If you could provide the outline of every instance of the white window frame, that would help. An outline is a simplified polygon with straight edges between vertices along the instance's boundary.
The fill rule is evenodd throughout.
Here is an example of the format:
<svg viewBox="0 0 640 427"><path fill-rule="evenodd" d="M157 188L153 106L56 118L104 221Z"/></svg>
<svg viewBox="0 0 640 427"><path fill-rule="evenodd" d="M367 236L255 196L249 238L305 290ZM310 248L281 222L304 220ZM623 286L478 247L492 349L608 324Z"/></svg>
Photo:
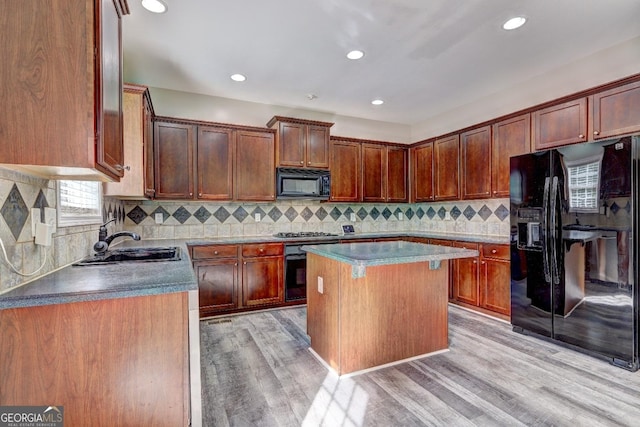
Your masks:
<svg viewBox="0 0 640 427"><path fill-rule="evenodd" d="M564 165L566 185L566 196L569 206L569 212L582 213L598 213L599 211L602 162L603 154L598 154L590 157L572 160L563 160ZM579 177L575 176L578 172L581 176ZM573 182L579 179L579 183Z"/></svg>
<svg viewBox="0 0 640 427"><path fill-rule="evenodd" d="M103 201L102 188L102 183L98 181L79 181L59 180L57 183L57 209L58 227L65 227L94 224L101 224L103 221L102 208ZM75 193L71 197L77 197L75 206L69 205L64 194L68 190ZM82 192L91 193L88 197L82 197ZM70 185L76 188L70 188L69 185Z"/></svg>

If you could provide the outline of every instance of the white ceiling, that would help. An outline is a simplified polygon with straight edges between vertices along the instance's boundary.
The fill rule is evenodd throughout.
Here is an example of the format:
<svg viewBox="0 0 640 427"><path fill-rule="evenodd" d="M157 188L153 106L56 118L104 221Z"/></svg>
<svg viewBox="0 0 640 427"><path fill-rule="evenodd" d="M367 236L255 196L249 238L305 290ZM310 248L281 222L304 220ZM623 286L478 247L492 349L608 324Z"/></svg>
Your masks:
<svg viewBox="0 0 640 427"><path fill-rule="evenodd" d="M412 125L494 94L615 45L640 36L640 0L267 0L165 0L169 11L160 15L149 13L141 7L139 0L129 0L131 14L123 19L124 80L154 87L309 110L407 125ZM514 15L525 15L529 20L521 29L509 32L501 28L502 22ZM362 49L366 56L358 61L348 60L344 55L351 49ZM242 83L232 82L229 77L232 73L244 73L248 79ZM376 107L369 103L374 98L384 99L386 104ZM308 100L309 93L318 99Z"/></svg>

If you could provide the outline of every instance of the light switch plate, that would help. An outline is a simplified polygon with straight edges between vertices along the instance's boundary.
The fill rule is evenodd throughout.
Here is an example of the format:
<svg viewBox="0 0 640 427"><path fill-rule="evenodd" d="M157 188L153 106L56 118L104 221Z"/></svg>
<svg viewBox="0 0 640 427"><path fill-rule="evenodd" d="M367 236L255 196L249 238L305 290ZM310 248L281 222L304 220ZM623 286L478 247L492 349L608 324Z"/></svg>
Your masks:
<svg viewBox="0 0 640 427"><path fill-rule="evenodd" d="M356 215L355 213L351 213L350 216L350 221L355 222L356 220Z"/></svg>
<svg viewBox="0 0 640 427"><path fill-rule="evenodd" d="M31 221L31 237L35 237L36 235L36 231L37 223L38 225L41 221L41 213L40 208L32 208L30 209Z"/></svg>
<svg viewBox="0 0 640 427"><path fill-rule="evenodd" d="M164 215L160 212L156 212L158 213L155 213L155 223L158 224L162 224L164 219L163 216Z"/></svg>
<svg viewBox="0 0 640 427"><path fill-rule="evenodd" d="M403 221L404 217L403 213L401 212L399 212L398 215L398 219L399 221Z"/></svg>
<svg viewBox="0 0 640 427"><path fill-rule="evenodd" d="M261 222L261 214L259 213L255 213L255 222Z"/></svg>
<svg viewBox="0 0 640 427"><path fill-rule="evenodd" d="M323 277L319 276L317 278L318 293L323 294L324 290L323 281Z"/></svg>

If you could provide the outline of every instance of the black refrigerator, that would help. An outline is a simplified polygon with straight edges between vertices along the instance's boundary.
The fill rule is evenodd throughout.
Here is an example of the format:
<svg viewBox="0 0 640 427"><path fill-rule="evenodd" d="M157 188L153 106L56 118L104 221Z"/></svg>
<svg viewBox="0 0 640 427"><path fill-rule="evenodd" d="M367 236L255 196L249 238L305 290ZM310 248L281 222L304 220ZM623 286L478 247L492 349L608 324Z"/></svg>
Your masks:
<svg viewBox="0 0 640 427"><path fill-rule="evenodd" d="M640 135L598 142L578 144L510 158L511 282L511 321L514 331L546 338L608 360L615 365L634 371L639 367L638 325L637 254L638 241L635 231L638 221L638 176Z"/></svg>

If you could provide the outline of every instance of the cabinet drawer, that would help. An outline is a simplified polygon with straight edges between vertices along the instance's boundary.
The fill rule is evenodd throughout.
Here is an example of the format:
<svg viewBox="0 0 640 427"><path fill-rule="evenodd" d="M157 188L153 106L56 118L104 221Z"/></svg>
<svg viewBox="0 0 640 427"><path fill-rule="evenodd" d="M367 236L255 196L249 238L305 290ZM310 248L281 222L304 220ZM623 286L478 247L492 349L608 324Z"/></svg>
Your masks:
<svg viewBox="0 0 640 427"><path fill-rule="evenodd" d="M238 253L238 245L217 245L213 246L192 246L192 257L194 260L203 259L228 258L237 257Z"/></svg>
<svg viewBox="0 0 640 427"><path fill-rule="evenodd" d="M475 250L479 250L478 244L473 242L468 242L454 241L451 246L459 248Z"/></svg>
<svg viewBox="0 0 640 427"><path fill-rule="evenodd" d="M284 245L279 243L270 243L266 244L246 244L242 246L242 257L273 256L283 255L283 249Z"/></svg>
<svg viewBox="0 0 640 427"><path fill-rule="evenodd" d="M509 260L510 258L510 248L508 245L488 244L482 244L482 256L488 258L496 258L500 259Z"/></svg>

